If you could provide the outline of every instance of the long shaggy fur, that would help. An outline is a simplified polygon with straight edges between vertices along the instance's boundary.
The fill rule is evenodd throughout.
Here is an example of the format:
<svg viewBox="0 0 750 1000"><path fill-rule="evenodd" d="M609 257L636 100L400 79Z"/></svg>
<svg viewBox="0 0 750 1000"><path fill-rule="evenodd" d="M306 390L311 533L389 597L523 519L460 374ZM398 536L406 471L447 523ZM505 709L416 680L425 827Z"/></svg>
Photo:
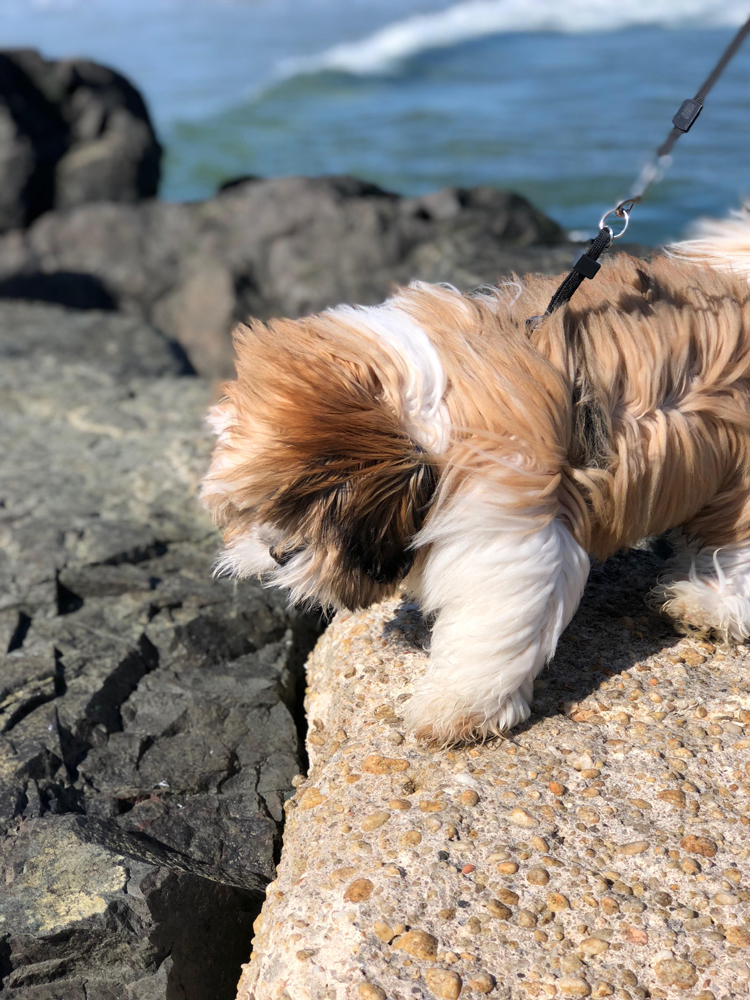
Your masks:
<svg viewBox="0 0 750 1000"><path fill-rule="evenodd" d="M203 489L204 500L223 529L227 547L219 568L239 576L258 573L269 582L289 588L292 598L348 607L366 606L404 584L436 618L429 670L408 711L420 734L446 742L506 730L528 715L532 684L577 606L588 573L589 553L601 559L645 536L681 527L690 542L659 593L666 610L684 623L742 640L750 630L750 219L730 220L698 250L688 242L649 264L620 254L606 262L595 282L585 282L573 300L529 334L525 320L543 312L560 279L535 276L467 297L446 286L412 285L378 308L339 308L308 319L242 326L237 334L238 376L210 417L219 439Z"/></svg>

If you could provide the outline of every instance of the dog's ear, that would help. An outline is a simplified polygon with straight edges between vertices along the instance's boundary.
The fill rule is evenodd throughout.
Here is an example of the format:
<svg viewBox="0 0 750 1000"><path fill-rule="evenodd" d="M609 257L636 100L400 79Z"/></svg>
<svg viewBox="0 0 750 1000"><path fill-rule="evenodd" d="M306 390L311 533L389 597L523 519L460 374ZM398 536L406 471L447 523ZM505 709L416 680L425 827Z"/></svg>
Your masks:
<svg viewBox="0 0 750 1000"><path fill-rule="evenodd" d="M408 546L421 528L437 486L437 472L420 447L414 444L405 455L402 466L394 465L373 476L364 478L359 489L355 489L353 502L338 528L345 565L353 573L360 572L375 583L388 586L402 579L409 571L413 562L413 552Z"/></svg>
<svg viewBox="0 0 750 1000"><path fill-rule="evenodd" d="M364 460L345 449L337 455L310 456L307 469L274 497L268 509L269 521L282 530L290 546L311 545L334 555L325 590L336 595L336 602L352 610L363 607L393 592L395 586L410 570L413 560L410 543L422 526L437 484L437 472L425 452L400 432L388 442L390 454Z"/></svg>

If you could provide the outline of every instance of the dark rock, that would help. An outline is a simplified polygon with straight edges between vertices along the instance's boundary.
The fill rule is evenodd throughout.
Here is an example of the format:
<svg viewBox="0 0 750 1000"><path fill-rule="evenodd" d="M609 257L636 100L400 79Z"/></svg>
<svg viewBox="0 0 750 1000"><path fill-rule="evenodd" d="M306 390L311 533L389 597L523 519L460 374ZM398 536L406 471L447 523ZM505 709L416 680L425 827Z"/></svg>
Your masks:
<svg viewBox="0 0 750 1000"><path fill-rule="evenodd" d="M258 906L257 897L245 890L112 854L109 850L82 841L74 831L73 817L48 817L24 822L0 843L0 856L5 882L0 907L4 935L3 992L15 1000L92 1000L162 1000L166 997L185 997L203 1000L233 996L238 966L244 958Z"/></svg>
<svg viewBox="0 0 750 1000"><path fill-rule="evenodd" d="M34 50L0 50L0 215L0 232L25 225L51 209L63 209L94 201L133 202L156 195L159 181L161 152L144 101L136 89L119 73L83 59L45 60Z"/></svg>
<svg viewBox="0 0 750 1000"><path fill-rule="evenodd" d="M273 876L285 800L301 764L293 714L302 662L317 632L317 622L287 609L278 596L252 583L240 586L210 577L218 540L194 497L212 443L202 421L210 393L199 379L180 377L185 367L164 337L133 317L0 301L0 537L0 669L0 866L6 890L0 896L0 990L17 999L58 997L210 1000L232 997L259 904L258 888Z"/></svg>
<svg viewBox="0 0 750 1000"><path fill-rule="evenodd" d="M44 212L53 208L55 201L55 169L68 147L67 130L58 107L43 94L10 52L0 52L0 232L25 225Z"/></svg>
<svg viewBox="0 0 750 1000"><path fill-rule="evenodd" d="M452 282L467 288L494 281L516 268L559 272L571 263L575 251L559 226L519 196L490 188L450 189L419 198L403 198L349 177L293 178L266 180L248 179L229 186L213 200L192 204L87 205L67 213L50 213L25 232L15 232L0 240L0 295L46 298L86 306L85 276L90 283L91 303L101 305L105 295L122 310L151 322L183 346L198 371L212 378L232 374L231 326L249 316L300 315L343 302L378 303L397 284L417 279Z"/></svg>

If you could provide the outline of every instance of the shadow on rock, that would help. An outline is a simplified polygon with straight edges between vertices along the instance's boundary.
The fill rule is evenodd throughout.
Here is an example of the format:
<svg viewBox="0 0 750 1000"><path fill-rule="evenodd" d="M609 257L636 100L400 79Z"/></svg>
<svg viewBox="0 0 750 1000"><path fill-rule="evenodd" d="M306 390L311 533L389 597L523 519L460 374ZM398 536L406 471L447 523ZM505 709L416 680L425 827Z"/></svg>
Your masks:
<svg viewBox="0 0 750 1000"><path fill-rule="evenodd" d="M117 310L118 303L100 279L90 274L59 271L52 273L17 274L0 281L0 298L26 300L44 302L81 310L88 310L92 309L110 311Z"/></svg>

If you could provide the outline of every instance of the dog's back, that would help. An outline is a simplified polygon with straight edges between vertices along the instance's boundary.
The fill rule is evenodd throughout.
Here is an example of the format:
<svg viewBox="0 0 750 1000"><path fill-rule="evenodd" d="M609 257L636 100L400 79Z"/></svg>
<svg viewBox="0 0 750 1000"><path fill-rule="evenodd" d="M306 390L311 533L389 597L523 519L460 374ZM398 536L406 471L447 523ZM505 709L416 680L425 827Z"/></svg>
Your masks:
<svg viewBox="0 0 750 1000"><path fill-rule="evenodd" d="M619 254L603 267L595 282L587 282L564 312L547 319L531 337L541 353L566 370L574 400L571 472L591 511L592 551L602 557L643 537L680 525L719 544L750 536L750 286L742 274L663 255L649 263ZM533 306L550 290L547 279L532 279L527 286ZM516 307L524 308L524 294Z"/></svg>

